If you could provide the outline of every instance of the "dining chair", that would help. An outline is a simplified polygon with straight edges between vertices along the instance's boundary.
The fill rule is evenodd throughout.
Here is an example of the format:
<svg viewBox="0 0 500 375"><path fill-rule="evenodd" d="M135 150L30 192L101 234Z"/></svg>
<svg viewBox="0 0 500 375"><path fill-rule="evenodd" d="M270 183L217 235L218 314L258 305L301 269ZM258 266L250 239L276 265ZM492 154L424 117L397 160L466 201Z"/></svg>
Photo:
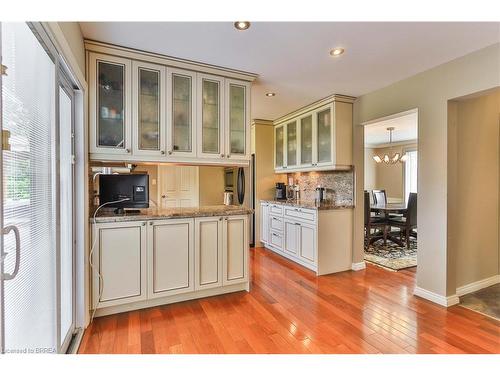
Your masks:
<svg viewBox="0 0 500 375"><path fill-rule="evenodd" d="M365 249L370 245L371 238L371 234L372 229L381 229L383 233L381 238L383 238L385 246L387 243L387 219L384 217L375 217L371 216L370 196L369 192L365 191L364 196L364 213L365 235Z"/></svg>
<svg viewBox="0 0 500 375"><path fill-rule="evenodd" d="M415 230L417 227L417 193L410 193L409 196L407 210L403 217L390 217L387 223L389 227L395 227L400 229L400 236L401 240L404 232L404 234L408 250L410 246L410 236L417 238L417 233Z"/></svg>
<svg viewBox="0 0 500 375"><path fill-rule="evenodd" d="M376 204L383 205L387 204L386 190L372 190L373 197L375 205Z"/></svg>

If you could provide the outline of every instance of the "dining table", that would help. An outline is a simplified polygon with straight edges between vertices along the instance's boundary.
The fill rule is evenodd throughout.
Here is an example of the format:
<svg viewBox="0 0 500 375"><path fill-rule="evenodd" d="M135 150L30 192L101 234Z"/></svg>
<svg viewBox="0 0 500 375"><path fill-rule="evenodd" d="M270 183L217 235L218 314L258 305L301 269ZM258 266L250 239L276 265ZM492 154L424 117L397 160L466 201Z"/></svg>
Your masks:
<svg viewBox="0 0 500 375"><path fill-rule="evenodd" d="M406 215L407 211L407 207L405 203L372 203L370 207L371 212L379 213L382 217L389 218L389 214L399 214ZM386 238L400 246L404 246L404 243L398 238L399 232L393 232L389 230ZM372 243L382 238L383 237L383 233L379 233L373 237L370 242Z"/></svg>

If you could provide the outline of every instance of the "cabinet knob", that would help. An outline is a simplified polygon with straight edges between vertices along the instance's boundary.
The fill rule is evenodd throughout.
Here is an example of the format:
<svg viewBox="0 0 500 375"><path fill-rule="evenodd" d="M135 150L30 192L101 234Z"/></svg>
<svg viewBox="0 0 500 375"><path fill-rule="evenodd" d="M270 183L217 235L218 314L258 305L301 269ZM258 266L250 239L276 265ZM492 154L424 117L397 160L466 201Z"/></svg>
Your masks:
<svg viewBox="0 0 500 375"><path fill-rule="evenodd" d="M165 198L166 198L166 195L163 195L160 197Z"/></svg>
<svg viewBox="0 0 500 375"><path fill-rule="evenodd" d="M231 157L231 154L228 154L226 155L228 159L229 158Z"/></svg>
<svg viewBox="0 0 500 375"><path fill-rule="evenodd" d="M166 152L162 150L161 153L161 155L164 155L165 153Z"/></svg>
<svg viewBox="0 0 500 375"><path fill-rule="evenodd" d="M223 159L225 155L224 154L220 154L220 155Z"/></svg>
<svg viewBox="0 0 500 375"><path fill-rule="evenodd" d="M150 220L149 225L153 225L153 221L151 221Z"/></svg>
<svg viewBox="0 0 500 375"><path fill-rule="evenodd" d="M171 150L169 150L168 153L170 155L172 155L173 151Z"/></svg>
<svg viewBox="0 0 500 375"><path fill-rule="evenodd" d="M222 221L224 219L221 217L220 216L219 221Z"/></svg>
<svg viewBox="0 0 500 375"><path fill-rule="evenodd" d="M125 149L126 154L127 153L130 153L130 149Z"/></svg>
<svg viewBox="0 0 500 375"><path fill-rule="evenodd" d="M143 221L142 226L145 226L146 224L146 222L144 222Z"/></svg>

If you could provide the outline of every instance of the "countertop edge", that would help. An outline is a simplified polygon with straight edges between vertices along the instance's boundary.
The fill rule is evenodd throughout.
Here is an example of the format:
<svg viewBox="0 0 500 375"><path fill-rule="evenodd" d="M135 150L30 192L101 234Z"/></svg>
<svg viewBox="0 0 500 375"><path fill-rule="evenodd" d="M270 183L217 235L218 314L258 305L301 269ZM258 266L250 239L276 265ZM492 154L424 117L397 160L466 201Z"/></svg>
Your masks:
<svg viewBox="0 0 500 375"><path fill-rule="evenodd" d="M355 204L349 205L343 205L327 204L323 206L318 206L312 202L303 202L303 203L295 201L291 201L266 199L261 199L259 203L265 203L296 207L304 208L309 209L313 209L319 211L329 210L350 209L355 209Z"/></svg>

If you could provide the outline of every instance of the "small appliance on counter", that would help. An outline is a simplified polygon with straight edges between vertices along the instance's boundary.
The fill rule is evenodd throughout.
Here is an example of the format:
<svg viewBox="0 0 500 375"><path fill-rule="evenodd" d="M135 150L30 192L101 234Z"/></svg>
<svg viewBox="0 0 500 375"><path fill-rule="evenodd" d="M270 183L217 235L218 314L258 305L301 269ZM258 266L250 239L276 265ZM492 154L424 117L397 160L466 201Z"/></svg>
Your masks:
<svg viewBox="0 0 500 375"><path fill-rule="evenodd" d="M315 198L316 202L320 203L321 202L325 199L325 188L318 185L315 191L316 191Z"/></svg>
<svg viewBox="0 0 500 375"><path fill-rule="evenodd" d="M226 191L225 193L224 191L224 205L233 205L233 192Z"/></svg>
<svg viewBox="0 0 500 375"><path fill-rule="evenodd" d="M287 191L285 183L279 182L277 184L276 182L275 195L275 199L278 200L286 200L287 198Z"/></svg>

